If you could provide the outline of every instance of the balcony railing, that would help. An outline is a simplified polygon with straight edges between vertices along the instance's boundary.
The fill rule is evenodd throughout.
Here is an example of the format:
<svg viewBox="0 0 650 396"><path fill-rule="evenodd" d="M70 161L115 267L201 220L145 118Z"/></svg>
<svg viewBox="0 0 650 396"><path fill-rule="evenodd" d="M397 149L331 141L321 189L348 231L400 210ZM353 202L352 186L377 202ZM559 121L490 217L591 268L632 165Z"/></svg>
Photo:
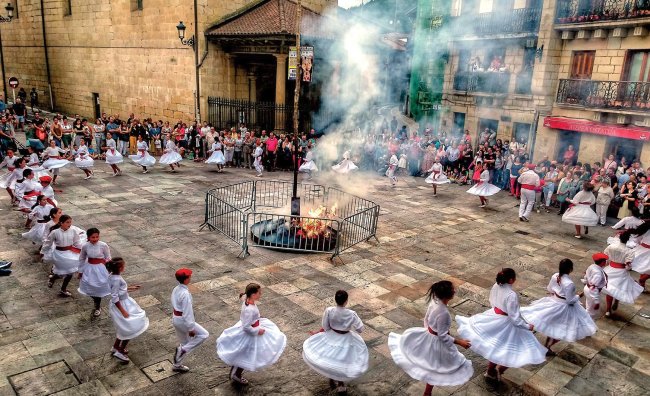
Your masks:
<svg viewBox="0 0 650 396"><path fill-rule="evenodd" d="M461 91L483 93L495 93L502 94L507 93L511 76L510 73L492 72L458 72L454 78L454 90Z"/></svg>
<svg viewBox="0 0 650 396"><path fill-rule="evenodd" d="M506 34L538 33L541 16L541 9L523 8L510 11L511 12L497 12L483 13L471 15L462 15L456 18L456 31L461 35L466 36L471 35L480 36Z"/></svg>
<svg viewBox="0 0 650 396"><path fill-rule="evenodd" d="M581 23L593 23L645 17L650 19L650 1L644 0L558 0L556 12L556 23L562 24Z"/></svg>
<svg viewBox="0 0 650 396"><path fill-rule="evenodd" d="M561 79L557 94L556 102L560 104L577 105L589 108L639 111L650 112L650 83L646 82L618 81L602 81L567 79Z"/></svg>

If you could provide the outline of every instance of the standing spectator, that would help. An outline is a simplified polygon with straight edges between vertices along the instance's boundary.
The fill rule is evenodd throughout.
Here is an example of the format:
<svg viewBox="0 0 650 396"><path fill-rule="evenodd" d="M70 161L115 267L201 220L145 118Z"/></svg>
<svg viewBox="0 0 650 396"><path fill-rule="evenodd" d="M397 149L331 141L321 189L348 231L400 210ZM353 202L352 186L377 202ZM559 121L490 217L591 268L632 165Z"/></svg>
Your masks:
<svg viewBox="0 0 650 396"><path fill-rule="evenodd" d="M566 164L570 165L574 165L575 163L575 159L576 153L574 149L573 145L569 145L568 147L563 154L563 162Z"/></svg>
<svg viewBox="0 0 650 396"><path fill-rule="evenodd" d="M244 142L243 135L236 135L234 141L234 155L233 159L235 168L239 168L242 167L242 158L243 148Z"/></svg>
<svg viewBox="0 0 650 396"><path fill-rule="evenodd" d="M135 155L137 151L137 140L138 132L135 128L135 120L130 118L134 115L132 114L128 121L127 119L127 124L129 124L129 154L131 155Z"/></svg>
<svg viewBox="0 0 650 396"><path fill-rule="evenodd" d="M126 121L121 121L119 131L119 140L118 144L120 153L125 157L128 153L128 148L130 141L130 127Z"/></svg>
<svg viewBox="0 0 650 396"><path fill-rule="evenodd" d="M26 107L23 102L19 97L17 100L16 98L16 103L13 104L12 108L17 121L17 128L23 131L26 115Z"/></svg>
<svg viewBox="0 0 650 396"><path fill-rule="evenodd" d="M607 171L607 170L612 169L615 171L616 171L618 166L614 156L613 154L610 154L606 160L604 160L603 164L604 164L603 168Z"/></svg>
<svg viewBox="0 0 650 396"><path fill-rule="evenodd" d="M63 134L63 130L58 118L58 117L53 118L53 123L51 128L51 132L53 140L54 140L57 147L62 147Z"/></svg>
<svg viewBox="0 0 650 396"><path fill-rule="evenodd" d="M94 136L96 145L96 150L98 154L102 152L101 151L103 146L104 148L106 139L105 130L105 125L101 118L97 118L95 124L91 125L91 131Z"/></svg>
<svg viewBox="0 0 650 396"><path fill-rule="evenodd" d="M396 133L397 131L398 122L395 116L393 116L390 122L390 128L391 134Z"/></svg>
<svg viewBox="0 0 650 396"><path fill-rule="evenodd" d="M551 164L548 169L544 176L544 184L543 188L544 200L544 205L547 213L550 213L551 202L555 187L558 177L558 173L555 165Z"/></svg>
<svg viewBox="0 0 650 396"><path fill-rule="evenodd" d="M601 181L599 189L597 190L596 207L596 212L599 218L599 222L601 226L605 226L607 218L607 211L610 204L614 196L614 192L610 185L610 182L607 178Z"/></svg>
<svg viewBox="0 0 650 396"><path fill-rule="evenodd" d="M266 143L267 158L269 169L271 172L275 171L277 155L277 151L279 143L273 132L271 132L269 137Z"/></svg>
<svg viewBox="0 0 650 396"><path fill-rule="evenodd" d="M19 88L18 97L20 99L23 104L27 102L27 93L23 87Z"/></svg>
<svg viewBox="0 0 650 396"><path fill-rule="evenodd" d="M254 152L255 144L255 140L252 136L250 132L247 131L244 136L244 143L242 149L243 163L243 167L248 169L252 169L252 153Z"/></svg>
<svg viewBox="0 0 650 396"><path fill-rule="evenodd" d="M61 126L63 130L63 148L69 149L72 148L73 129L71 124L68 122L68 118L65 116L63 116Z"/></svg>
<svg viewBox="0 0 650 396"><path fill-rule="evenodd" d="M36 90L36 88L32 88L30 94L30 103L32 112L33 112L36 110L34 109L38 107L38 93Z"/></svg>
<svg viewBox="0 0 650 396"><path fill-rule="evenodd" d="M447 148L447 157L448 171L453 171L458 169L458 163L460 156L460 150L459 150L455 141L453 141L450 147Z"/></svg>

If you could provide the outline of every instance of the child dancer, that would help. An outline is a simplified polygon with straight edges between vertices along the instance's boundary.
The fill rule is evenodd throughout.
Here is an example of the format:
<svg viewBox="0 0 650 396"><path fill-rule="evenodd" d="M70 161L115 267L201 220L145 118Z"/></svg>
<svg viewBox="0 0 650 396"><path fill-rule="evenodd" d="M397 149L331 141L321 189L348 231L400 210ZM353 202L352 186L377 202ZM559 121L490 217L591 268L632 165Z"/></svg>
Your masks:
<svg viewBox="0 0 650 396"><path fill-rule="evenodd" d="M52 228L57 225L63 213L61 208L56 208L51 209L49 215L49 221L45 223L43 234L43 238L41 241L40 255L43 262L50 263L52 260L52 251L55 249L52 247L45 249L43 248Z"/></svg>
<svg viewBox="0 0 650 396"><path fill-rule="evenodd" d="M489 175L489 171L487 168L483 168L482 161L477 161L476 165L475 176L478 172L479 175L478 182L467 191L468 193L479 196L481 203L480 208L485 208L489 202L487 198L488 196L492 196L500 191L500 188L489 183L490 178Z"/></svg>
<svg viewBox="0 0 650 396"><path fill-rule="evenodd" d="M255 177L262 177L262 173L263 169L262 160L263 150L261 146L263 144L259 138L256 142L256 147L253 156L255 158L254 163L255 168L258 173Z"/></svg>
<svg viewBox="0 0 650 396"><path fill-rule="evenodd" d="M639 283L644 289L647 281L650 277L650 231L650 222L646 222L635 229L628 231L632 234L638 235L641 239L638 244L633 250L634 258L631 264L631 268L635 271L640 274Z"/></svg>
<svg viewBox="0 0 650 396"><path fill-rule="evenodd" d="M245 293L240 293L240 298L245 297L242 303L240 319L235 325L223 331L217 340L217 354L222 361L231 367L230 376L232 380L241 384L248 384L248 380L242 377L243 370L257 371L273 364L279 359L286 346L286 337L273 322L265 318L261 318L256 303L261 297L261 286L252 282L246 288Z"/></svg>
<svg viewBox="0 0 650 396"><path fill-rule="evenodd" d="M399 162L398 157L394 154L392 154L389 160L389 163L388 168L386 172L386 176L390 179L391 185L391 187L395 187L398 180L396 176L395 175L396 169Z"/></svg>
<svg viewBox="0 0 650 396"><path fill-rule="evenodd" d="M85 175L86 175L85 180L90 179L94 174L92 168L94 165L94 160L90 155L87 145L86 147L85 139L81 138L80 141L80 145L77 151L76 157L74 161L76 166L84 171Z"/></svg>
<svg viewBox="0 0 650 396"><path fill-rule="evenodd" d="M173 360L172 371L185 372L189 371L188 367L182 364L183 359L193 350L199 346L209 337L209 333L200 325L195 322L192 303L193 303L192 296L188 288L191 279L192 271L187 268L182 268L176 271L175 276L179 284L173 289L171 296L171 302L173 310L172 323L175 329L180 344L176 349Z"/></svg>
<svg viewBox="0 0 650 396"><path fill-rule="evenodd" d="M110 286L108 282L109 278L109 274L106 268L106 263L111 260L111 255L109 246L100 240L100 231L96 228L91 228L86 231L87 238L87 242L82 246L79 258L78 278L80 279L78 292L92 298L94 303L94 309L92 315L97 318L101 313L101 299L111 294Z"/></svg>
<svg viewBox="0 0 650 396"><path fill-rule="evenodd" d="M28 232L22 234L23 237L31 241L35 244L37 243L41 243L44 237L45 225L49 220L49 215L53 206L48 203L46 197L40 194L37 198L37 203L33 206L26 222L25 227L30 229ZM32 221L36 221L36 223L32 226Z"/></svg>
<svg viewBox="0 0 650 396"><path fill-rule="evenodd" d="M142 334L149 327L149 321L144 310L129 296L129 291L140 290L140 285L128 286L126 282L120 274L124 272L125 266L125 261L121 258L117 257L106 263L106 269L110 273L109 280L111 299L111 303L109 308L109 312L116 330L116 339L111 350L113 356L125 363L129 363L128 351L126 347L129 341Z"/></svg>
<svg viewBox="0 0 650 396"><path fill-rule="evenodd" d="M350 158L350 151L345 151L343 155L343 159L341 162L337 164L332 166L332 170L338 173L342 173L344 174L358 169L358 168L353 162Z"/></svg>
<svg viewBox="0 0 650 396"><path fill-rule="evenodd" d="M32 169L26 168L23 172L23 180L19 181L15 184L14 194L19 203L18 205L20 210L26 213L29 213L34 205L38 202L37 199L42 189L41 184L34 179L34 173Z"/></svg>
<svg viewBox="0 0 650 396"><path fill-rule="evenodd" d="M52 289L55 280L63 277L63 282L59 294L64 297L68 297L72 296L67 287L73 275L77 271L79 263L79 254L81 247L81 241L77 232L71 228L72 224L72 218L67 215L62 215L59 219L58 224L51 228L48 236L42 248L46 251L52 248L52 260L53 264L52 273L49 277L48 287Z"/></svg>
<svg viewBox="0 0 650 396"><path fill-rule="evenodd" d="M0 164L0 168L7 166L7 172L0 177L0 186L6 188L11 197L12 192L8 188L8 182L12 175L12 174L16 167L15 163L20 158L17 156L15 156L13 150L7 150L7 154L4 158Z"/></svg>
<svg viewBox="0 0 650 396"><path fill-rule="evenodd" d="M573 262L568 258L560 261L558 273L553 274L547 287L550 296L532 302L530 306L521 309L521 314L524 319L535 326L536 330L548 336L544 347L548 348L547 357L556 355L550 348L560 340L568 342L573 342L595 334L597 327L593 320L585 309L579 303L580 296L575 294L576 290L575 286L569 275L573 270Z"/></svg>
<svg viewBox="0 0 650 396"><path fill-rule="evenodd" d="M223 173L223 166L225 163L225 157L222 151L222 145L218 139L215 139L214 143L212 143L211 149L207 152L212 155L204 162L207 164L217 164L218 173Z"/></svg>
<svg viewBox="0 0 650 396"><path fill-rule="evenodd" d="M465 349L471 346L470 341L450 336L451 318L447 306L455 294L454 285L449 281L439 281L430 287L427 298L430 303L424 318L424 327L410 328L401 335L390 332L388 340L388 344L393 360L410 376L415 379L426 383L424 396L430 396L434 386L457 386L465 383L472 377L474 372L471 361L467 360L453 344L457 344Z"/></svg>
<svg viewBox="0 0 650 396"><path fill-rule="evenodd" d="M570 202L571 204L570 208L563 214L562 219L563 222L576 225L575 226L576 233L574 238L582 239L581 232L581 227L584 226L585 230L585 234L588 234L588 226L597 226L600 217L590 207L595 203L596 199L593 193L594 186L589 182L584 182L582 191L578 192L572 199L567 198L566 201Z"/></svg>
<svg viewBox="0 0 650 396"><path fill-rule="evenodd" d="M431 173L425 180L425 182L431 184L433 188L434 192L433 197L437 196L437 185L442 184L450 183L449 179L446 176L443 171L443 167L440 161L440 157L436 157L433 165L427 172Z"/></svg>
<svg viewBox="0 0 650 396"><path fill-rule="evenodd" d="M610 317L613 311L617 310L619 301L629 304L633 304L635 299L643 292L644 288L634 281L630 275L631 264L634 258L634 251L626 246L631 234L626 232L617 237L612 237L608 238L609 246L603 251L609 258L609 265L604 268L607 281L606 287L603 289L606 295L607 310L605 316Z"/></svg>
<svg viewBox="0 0 650 396"><path fill-rule="evenodd" d="M317 172L318 168L313 160L313 153L311 150L311 145L308 145L307 150L308 150L302 163L299 168L299 172L304 172L308 174L307 180L312 180L312 172Z"/></svg>
<svg viewBox="0 0 650 396"><path fill-rule="evenodd" d="M60 168L67 166L70 162L63 156L68 152L65 150L63 150L56 146L55 140L50 140L50 146L43 151L42 156L47 159L42 163L42 167L47 170L51 171L53 176L52 184L55 184L58 176Z"/></svg>
<svg viewBox="0 0 650 396"><path fill-rule="evenodd" d="M113 176L121 175L121 169L116 165L123 162L123 158L122 154L118 151L116 147L116 143L111 133L109 131L106 135L107 139L106 142L106 146L102 148L106 151L105 155L105 159L106 163L110 165L113 172Z"/></svg>
<svg viewBox="0 0 650 396"><path fill-rule="evenodd" d="M4 178L4 180L0 180L0 187L4 187L9 195L13 206L17 204L15 195L14 194L14 190L16 181L23 179L23 173L26 168L26 164L25 159L21 157L14 161L15 167L9 175Z"/></svg>
<svg viewBox="0 0 650 396"><path fill-rule="evenodd" d="M582 283L585 284L583 291L585 298L585 308L592 318L597 317L600 307L600 297L602 289L606 287L607 283L607 276L603 269L607 264L608 256L603 253L597 253L591 256L594 263L589 266L586 271L583 279L581 279Z"/></svg>
<svg viewBox="0 0 650 396"><path fill-rule="evenodd" d="M165 148L164 153L161 157L159 162L162 164L169 165L172 172L175 172L174 164L175 165L180 168L180 161L182 161L182 156L178 153L178 149L173 139L167 141Z"/></svg>
<svg viewBox="0 0 650 396"><path fill-rule="evenodd" d="M363 331L364 326L361 320L355 312L346 308L348 301L348 293L343 290L338 290L335 295L336 306L327 308L324 312L320 331L309 333L312 335L303 343L303 359L308 366L318 373L330 379L331 388L337 387L337 393L346 392L345 382L348 382L361 376L367 371L369 354L365 343L359 334Z"/></svg>
<svg viewBox="0 0 650 396"><path fill-rule="evenodd" d="M137 154L129 155L129 158L135 163L139 165L143 168L143 174L149 173L147 167L151 167L155 165L156 159L148 153L148 147L147 143L143 141L142 136L138 136L137 145Z"/></svg>
<svg viewBox="0 0 650 396"><path fill-rule="evenodd" d="M516 280L516 272L510 268L505 268L496 275L496 282L491 289L489 301L493 308L469 318L456 315L459 335L471 342L471 349L488 360L489 364L484 376L490 379L501 381L501 375L510 367L518 368L530 364L539 364L545 361L546 349L537 340L533 334L534 326L525 322L521 317L518 294L511 288Z"/></svg>

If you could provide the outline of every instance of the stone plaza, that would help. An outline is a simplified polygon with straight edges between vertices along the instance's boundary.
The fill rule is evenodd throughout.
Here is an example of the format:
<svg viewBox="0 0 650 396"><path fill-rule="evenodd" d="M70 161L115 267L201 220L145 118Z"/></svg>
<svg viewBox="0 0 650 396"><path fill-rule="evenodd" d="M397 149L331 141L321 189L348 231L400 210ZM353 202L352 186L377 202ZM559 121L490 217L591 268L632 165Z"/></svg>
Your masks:
<svg viewBox="0 0 650 396"><path fill-rule="evenodd" d="M57 198L61 207L81 228L99 227L102 240L111 245L113 257L123 256L127 263L124 279L143 288L131 294L149 315L150 329L129 344L131 363L122 365L109 353L115 335L104 298L101 317L91 318L92 300L78 293L76 276L71 285L72 298L63 298L45 285L49 266L40 262L34 245L22 238L24 219L12 209L4 192L0 201L0 258L13 261L13 275L0 279L0 395L331 395L327 379L310 370L302 360L301 349L309 331L319 330L323 308L333 304L334 291L345 288L350 294L349 307L358 312L366 327L362 335L370 351L370 370L348 386L349 395L421 395L425 384L413 380L392 362L387 344L388 334L421 325L427 305L425 295L431 283L445 278L454 282L458 292L450 304L452 314L471 315L485 310L495 273L505 266L518 271L517 289L523 305L546 294L545 288L560 259L568 257L577 264L572 277L580 289L579 280L595 252L604 250L611 228L593 228L584 240L573 239L573 226L562 223L556 214L533 213L530 223L518 222L514 199L504 192L492 197L489 207L480 210L478 198L465 193L467 186L441 185L436 198L421 178L401 177L396 189L390 188L387 178L358 176L358 184L366 187L363 197L381 204L377 239L357 245L333 261L325 254L293 254L251 247L251 255L244 259L236 258L241 249L221 234L198 229L203 221L205 192L212 187L253 179L253 171L227 169L221 174L204 165L185 162L178 173L163 172L158 164L150 174L141 174L139 167L124 163L122 177L110 177L109 167L97 160L95 178L85 182L80 171L72 167L62 172ZM504 383L496 386L485 381L483 374L488 362L470 351L461 351L473 361L475 375L471 381L460 387L434 389L434 394L477 395L647 395L650 391L650 298L644 293L634 305L621 305L612 319L599 318L597 335L572 344L562 342L554 347L558 354L540 365L507 370ZM281 361L262 372L247 373L251 385L242 388L230 382L227 366L216 357L215 342L222 330L234 324L239 318L238 294L253 280L263 285L260 313L274 321L289 339ZM184 361L192 370L182 375L171 371L172 354L178 342L171 322L170 292L175 285L174 270L185 265L192 269L195 319L210 332L210 338ZM290 180L291 173L276 172L264 174L264 178Z"/></svg>

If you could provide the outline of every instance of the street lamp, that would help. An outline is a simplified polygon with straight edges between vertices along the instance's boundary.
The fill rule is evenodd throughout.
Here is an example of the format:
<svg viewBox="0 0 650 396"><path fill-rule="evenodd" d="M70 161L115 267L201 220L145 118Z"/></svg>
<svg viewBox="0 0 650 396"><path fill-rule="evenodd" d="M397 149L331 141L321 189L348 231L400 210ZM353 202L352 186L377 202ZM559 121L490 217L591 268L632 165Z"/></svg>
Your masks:
<svg viewBox="0 0 650 396"><path fill-rule="evenodd" d="M14 7L10 4L12 3L8 3L5 9L7 12L7 17L1 16L0 14L0 23L3 22L9 22L13 19L13 15Z"/></svg>
<svg viewBox="0 0 650 396"><path fill-rule="evenodd" d="M186 26L184 25L182 21L180 21L178 25L176 27L178 31L179 38L182 44L184 45L191 46L193 47L195 42L195 38L194 34L191 38L188 39L184 39L185 35Z"/></svg>

